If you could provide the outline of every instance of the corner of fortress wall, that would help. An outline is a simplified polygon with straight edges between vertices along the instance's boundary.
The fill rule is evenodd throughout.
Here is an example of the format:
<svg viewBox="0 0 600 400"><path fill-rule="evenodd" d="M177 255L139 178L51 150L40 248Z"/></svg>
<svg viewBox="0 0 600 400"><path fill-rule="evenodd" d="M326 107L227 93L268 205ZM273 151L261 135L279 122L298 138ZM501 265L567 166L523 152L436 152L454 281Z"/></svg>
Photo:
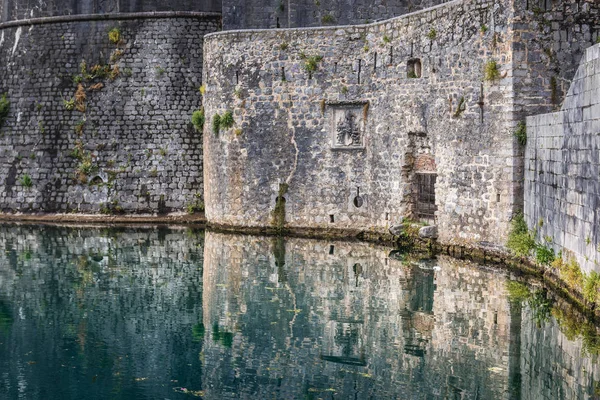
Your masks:
<svg viewBox="0 0 600 400"><path fill-rule="evenodd" d="M566 259L574 257L585 272L599 271L600 253L600 43L587 49L573 80L561 110L554 113L534 116L527 119L528 142L525 157L525 215L529 227L537 230L537 240L553 247L556 252L562 251Z"/></svg>
<svg viewBox="0 0 600 400"><path fill-rule="evenodd" d="M512 196L515 176L513 169L512 106L511 34L509 20L509 2L467 0L446 3L426 10L374 24L328 28L232 31L207 35L205 43L205 108L208 120L231 110L235 123L231 129L204 130L206 217L214 224L272 227L279 197L285 197L285 226L375 230L382 232L409 217L413 218L435 213L443 241L503 243L515 205ZM485 64L494 59L499 67L498 79L484 81ZM435 201L433 205L423 198L435 180ZM354 121L354 128L340 129Z"/></svg>
<svg viewBox="0 0 600 400"><path fill-rule="evenodd" d="M156 213L183 211L203 199L202 164L202 136L191 127L190 119L192 112L201 106L202 44L204 34L218 30L220 26L220 15L181 12L64 16L12 22L0 25L0 65L0 93L7 93L11 110L0 132L0 210L7 212ZM119 29L118 43L111 42L108 33L115 28Z"/></svg>

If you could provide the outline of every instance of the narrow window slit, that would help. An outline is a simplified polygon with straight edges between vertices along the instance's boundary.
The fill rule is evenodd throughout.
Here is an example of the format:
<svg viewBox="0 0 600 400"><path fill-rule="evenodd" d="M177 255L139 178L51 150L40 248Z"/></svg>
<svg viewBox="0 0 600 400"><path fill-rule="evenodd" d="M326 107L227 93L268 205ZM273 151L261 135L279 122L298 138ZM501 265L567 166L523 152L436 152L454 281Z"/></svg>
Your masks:
<svg viewBox="0 0 600 400"><path fill-rule="evenodd" d="M330 216L330 223L334 223L335 222L335 218L334 215L330 215L329 218Z"/></svg>
<svg viewBox="0 0 600 400"><path fill-rule="evenodd" d="M334 251L335 247L334 245L330 245L329 252L330 255L334 255Z"/></svg>
<svg viewBox="0 0 600 400"><path fill-rule="evenodd" d="M357 74L358 80L358 84L361 84L361 72L362 64L362 60L359 59L358 62L358 76Z"/></svg>

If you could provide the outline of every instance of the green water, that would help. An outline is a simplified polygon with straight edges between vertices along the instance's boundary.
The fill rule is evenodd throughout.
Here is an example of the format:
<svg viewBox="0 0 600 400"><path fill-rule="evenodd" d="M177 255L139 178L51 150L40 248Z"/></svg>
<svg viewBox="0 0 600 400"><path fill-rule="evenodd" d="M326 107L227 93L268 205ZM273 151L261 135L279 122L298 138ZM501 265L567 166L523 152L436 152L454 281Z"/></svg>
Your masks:
<svg viewBox="0 0 600 400"><path fill-rule="evenodd" d="M442 256L432 260L413 255L391 254L389 249L363 243L330 242L304 239L281 239L228 235L182 229L112 230L0 225L0 399L233 399L592 399L599 392L600 370L596 361L600 345L596 327L541 287L509 283L509 273Z"/></svg>

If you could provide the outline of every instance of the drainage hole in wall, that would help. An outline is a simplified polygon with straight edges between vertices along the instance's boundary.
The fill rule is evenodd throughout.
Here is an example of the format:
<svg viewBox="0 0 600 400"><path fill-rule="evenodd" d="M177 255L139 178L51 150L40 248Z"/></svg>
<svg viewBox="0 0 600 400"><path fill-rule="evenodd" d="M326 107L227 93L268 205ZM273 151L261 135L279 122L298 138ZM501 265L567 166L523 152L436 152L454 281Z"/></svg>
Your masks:
<svg viewBox="0 0 600 400"><path fill-rule="evenodd" d="M363 206L364 202L363 198L359 195L355 197L353 202L355 207L358 208L359 208Z"/></svg>
<svg viewBox="0 0 600 400"><path fill-rule="evenodd" d="M335 222L335 218L334 215L330 215L330 223L334 223Z"/></svg>
<svg viewBox="0 0 600 400"><path fill-rule="evenodd" d="M334 245L330 245L329 252L330 255L334 255L334 249L335 249Z"/></svg>

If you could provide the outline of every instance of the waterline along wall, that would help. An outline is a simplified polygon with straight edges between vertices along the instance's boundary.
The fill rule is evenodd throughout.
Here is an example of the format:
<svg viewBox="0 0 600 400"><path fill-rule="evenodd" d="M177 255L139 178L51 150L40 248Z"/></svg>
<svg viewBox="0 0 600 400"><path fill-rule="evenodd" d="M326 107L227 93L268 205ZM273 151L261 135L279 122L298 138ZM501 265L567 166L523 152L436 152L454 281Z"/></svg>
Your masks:
<svg viewBox="0 0 600 400"><path fill-rule="evenodd" d="M372 25L295 30L235 31L207 35L205 43L205 108L208 121L204 136L205 196L208 220L215 225L305 227L386 230L408 216L432 218L435 213L443 240L474 241L501 241L508 228L508 222L514 208L514 188L512 118L510 1L457 1L410 15ZM235 124L229 129L211 130L211 119L231 111ZM484 80L485 66L494 61L494 79Z"/></svg>
<svg viewBox="0 0 600 400"><path fill-rule="evenodd" d="M190 122L191 113L201 105L202 43L204 34L219 30L221 15L195 12L170 12L163 13L111 14L45 18L0 24L0 96L5 92L10 102L10 112L0 131L0 207L1 211L50 212L163 213L182 210L202 200L202 135L194 130Z"/></svg>
<svg viewBox="0 0 600 400"><path fill-rule="evenodd" d="M527 119L528 141L525 162L526 167L525 182L525 212L528 225L537 231L537 240L550 245L557 251L564 251L566 257L575 257L584 271L598 270L600 257L600 45L595 45L587 50L560 111L552 114L538 115Z"/></svg>

